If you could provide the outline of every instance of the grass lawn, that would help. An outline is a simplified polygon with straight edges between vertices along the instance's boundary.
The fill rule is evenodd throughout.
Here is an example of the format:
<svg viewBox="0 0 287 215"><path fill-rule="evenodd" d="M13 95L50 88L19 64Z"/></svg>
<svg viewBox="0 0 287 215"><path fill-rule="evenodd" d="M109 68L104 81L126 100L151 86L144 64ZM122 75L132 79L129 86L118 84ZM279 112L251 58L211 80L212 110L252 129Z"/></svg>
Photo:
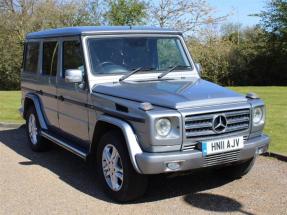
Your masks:
<svg viewBox="0 0 287 215"><path fill-rule="evenodd" d="M265 101L267 114L266 117L266 123L264 131L266 133L271 137L270 151L281 153L287 155L287 87L232 87L230 88L240 93L254 92L258 95Z"/></svg>
<svg viewBox="0 0 287 215"><path fill-rule="evenodd" d="M19 113L18 110L21 104L21 92L19 91L0 91L0 122L24 122Z"/></svg>
<svg viewBox="0 0 287 215"><path fill-rule="evenodd" d="M265 102L267 107L267 122L265 128L265 132L271 137L272 141L270 145L270 151L278 152L280 153L287 154L287 87L231 87L231 89L236 91L240 93L254 92L258 94ZM18 109L20 105L20 91L0 91L0 122L23 122L23 121L18 112Z"/></svg>

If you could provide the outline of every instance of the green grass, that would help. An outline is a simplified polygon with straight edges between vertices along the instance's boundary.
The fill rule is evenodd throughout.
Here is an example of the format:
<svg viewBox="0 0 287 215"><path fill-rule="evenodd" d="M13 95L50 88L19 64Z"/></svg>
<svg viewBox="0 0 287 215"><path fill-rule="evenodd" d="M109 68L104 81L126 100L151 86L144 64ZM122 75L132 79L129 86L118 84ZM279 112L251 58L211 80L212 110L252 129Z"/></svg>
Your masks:
<svg viewBox="0 0 287 215"><path fill-rule="evenodd" d="M0 122L23 122L23 120L20 115L18 111L19 106L20 108L21 102L21 95L20 91L0 91Z"/></svg>
<svg viewBox="0 0 287 215"><path fill-rule="evenodd" d="M266 123L264 131L266 133L271 137L270 151L276 152L284 154L287 154L287 87L231 87L231 89L236 91L240 93L255 92L261 98L265 101L266 107Z"/></svg>
<svg viewBox="0 0 287 215"><path fill-rule="evenodd" d="M272 141L270 145L270 151L277 152L287 154L287 87L230 87L231 89L236 91L240 93L255 92L265 101L267 110L267 117L266 121L265 132L271 137ZM21 95L19 91L0 91L0 122L23 122L23 121L18 112L18 109L20 105L20 101Z"/></svg>

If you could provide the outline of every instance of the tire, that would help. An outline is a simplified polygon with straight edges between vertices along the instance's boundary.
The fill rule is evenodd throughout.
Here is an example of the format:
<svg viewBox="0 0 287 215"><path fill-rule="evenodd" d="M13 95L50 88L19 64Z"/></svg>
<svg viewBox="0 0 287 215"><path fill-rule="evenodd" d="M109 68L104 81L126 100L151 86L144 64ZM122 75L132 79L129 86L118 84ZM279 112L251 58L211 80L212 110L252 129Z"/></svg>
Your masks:
<svg viewBox="0 0 287 215"><path fill-rule="evenodd" d="M222 174L226 177L229 178L236 179L240 178L249 173L249 172L252 168L255 162L256 158L257 157L254 157L250 159L246 161L245 161L242 163L232 165L220 168L219 171Z"/></svg>
<svg viewBox="0 0 287 215"><path fill-rule="evenodd" d="M113 130L106 133L101 137L97 150L97 171L101 182L107 194L114 200L118 202L126 202L134 200L138 198L144 194L146 190L148 181L147 176L139 174L135 171L131 163L129 155L123 138L121 132ZM114 157L114 160L109 158Z"/></svg>
<svg viewBox="0 0 287 215"><path fill-rule="evenodd" d="M41 129L37 115L36 111L33 105L28 109L26 116L26 132L28 139L28 144L31 149L36 152L42 152L48 150L48 146L47 142L41 135Z"/></svg>

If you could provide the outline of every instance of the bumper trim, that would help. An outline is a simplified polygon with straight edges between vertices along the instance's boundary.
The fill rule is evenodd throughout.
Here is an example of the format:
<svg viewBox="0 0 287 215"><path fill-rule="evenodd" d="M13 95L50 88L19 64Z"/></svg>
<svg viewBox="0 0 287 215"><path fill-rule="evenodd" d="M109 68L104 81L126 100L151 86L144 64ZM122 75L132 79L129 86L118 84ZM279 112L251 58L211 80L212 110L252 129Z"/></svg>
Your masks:
<svg viewBox="0 0 287 215"><path fill-rule="evenodd" d="M148 153L144 152L136 155L136 161L139 168L142 174L156 174L168 172L180 171L193 170L191 169L203 168L205 163L205 159L202 155L202 152L198 150L191 151L185 151L162 153ZM244 146L244 148L240 150L239 154L238 161L245 160L256 156L256 152L257 148L263 148L265 153L267 151L270 139L267 135L262 134L262 135L257 137L248 139ZM166 164L170 162L175 162L180 160L180 168L176 170L172 170L168 168Z"/></svg>

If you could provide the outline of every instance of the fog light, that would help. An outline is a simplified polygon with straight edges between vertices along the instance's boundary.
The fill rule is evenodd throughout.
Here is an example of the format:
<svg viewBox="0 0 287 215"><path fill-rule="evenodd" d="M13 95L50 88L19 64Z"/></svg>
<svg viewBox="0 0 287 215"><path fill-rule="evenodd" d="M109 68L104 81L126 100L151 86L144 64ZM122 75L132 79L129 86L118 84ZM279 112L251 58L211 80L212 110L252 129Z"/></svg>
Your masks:
<svg viewBox="0 0 287 215"><path fill-rule="evenodd" d="M167 168L169 168L169 169L174 171L180 169L181 163L182 162L169 162L171 163L167 163Z"/></svg>

